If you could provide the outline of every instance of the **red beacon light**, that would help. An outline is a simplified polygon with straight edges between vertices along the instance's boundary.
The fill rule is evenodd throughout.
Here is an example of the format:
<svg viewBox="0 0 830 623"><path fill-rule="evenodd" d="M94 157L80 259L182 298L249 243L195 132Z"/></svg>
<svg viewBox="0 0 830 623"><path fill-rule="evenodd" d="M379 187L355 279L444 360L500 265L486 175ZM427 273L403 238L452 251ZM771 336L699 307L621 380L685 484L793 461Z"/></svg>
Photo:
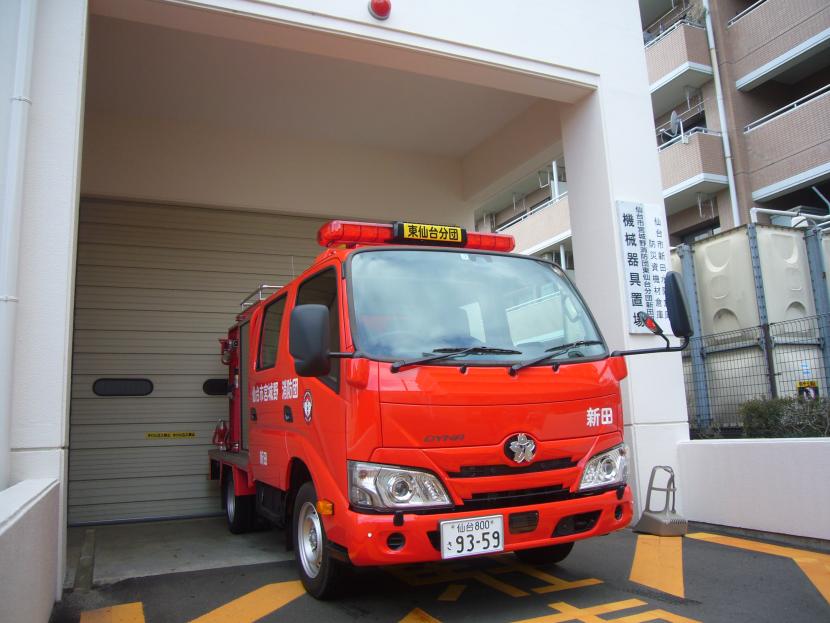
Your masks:
<svg viewBox="0 0 830 623"><path fill-rule="evenodd" d="M513 236L503 234L468 232L462 228L453 226L400 222L389 224L367 223L335 220L323 225L318 232L317 238L319 245L330 248L337 246L352 248L359 244L406 244L453 247L504 252L511 252L516 247Z"/></svg>
<svg viewBox="0 0 830 623"><path fill-rule="evenodd" d="M319 230L317 236L318 244L329 248L338 245L344 245L348 247L352 247L359 243L368 244L376 244L391 243L393 239L393 225L334 220L324 225Z"/></svg>
<svg viewBox="0 0 830 623"><path fill-rule="evenodd" d="M386 20L391 13L392 6L391 5L391 0L370 0L368 6L370 14L375 18L379 20Z"/></svg>

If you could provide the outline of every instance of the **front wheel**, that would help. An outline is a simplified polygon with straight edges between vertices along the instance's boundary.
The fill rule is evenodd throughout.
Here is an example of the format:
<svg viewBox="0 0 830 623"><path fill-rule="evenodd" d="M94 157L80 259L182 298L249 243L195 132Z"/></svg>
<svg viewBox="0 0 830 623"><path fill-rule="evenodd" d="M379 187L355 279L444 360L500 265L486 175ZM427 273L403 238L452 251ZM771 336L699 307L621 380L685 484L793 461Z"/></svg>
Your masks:
<svg viewBox="0 0 830 623"><path fill-rule="evenodd" d="M323 600L337 596L346 574L346 567L341 563L331 558L327 545L327 539L322 521L316 507L317 498L313 483L307 481L300 488L295 499L292 520L295 557L302 583L308 593L315 598Z"/></svg>
<svg viewBox="0 0 830 623"><path fill-rule="evenodd" d="M542 547L519 550L514 552L520 561L531 564L553 564L558 563L565 559L570 553L574 546L574 542L565 543Z"/></svg>
<svg viewBox="0 0 830 623"><path fill-rule="evenodd" d="M224 501L227 523L229 531L234 534L240 534L251 530L253 526L255 517L255 500L253 495L237 496L234 491L235 487L234 484L233 471L229 469L224 480Z"/></svg>

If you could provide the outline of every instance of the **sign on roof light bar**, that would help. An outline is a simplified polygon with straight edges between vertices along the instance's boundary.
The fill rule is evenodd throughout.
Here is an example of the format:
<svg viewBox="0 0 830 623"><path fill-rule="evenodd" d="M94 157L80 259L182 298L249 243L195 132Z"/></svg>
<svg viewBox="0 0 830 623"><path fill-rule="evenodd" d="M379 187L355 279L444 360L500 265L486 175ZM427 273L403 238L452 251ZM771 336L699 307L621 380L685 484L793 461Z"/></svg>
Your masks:
<svg viewBox="0 0 830 623"><path fill-rule="evenodd" d="M464 245L467 241L467 234L465 229L455 226L402 222L396 222L393 226L393 235L395 240L403 242L410 242L423 241L435 244Z"/></svg>

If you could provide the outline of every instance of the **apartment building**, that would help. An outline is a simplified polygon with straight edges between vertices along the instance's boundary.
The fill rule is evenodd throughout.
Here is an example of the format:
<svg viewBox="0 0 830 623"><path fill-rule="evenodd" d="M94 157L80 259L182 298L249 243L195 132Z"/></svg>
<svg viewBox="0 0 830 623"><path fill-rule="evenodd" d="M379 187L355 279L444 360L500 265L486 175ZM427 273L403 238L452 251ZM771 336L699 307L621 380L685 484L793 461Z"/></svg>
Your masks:
<svg viewBox="0 0 830 623"><path fill-rule="evenodd" d="M830 3L824 0L639 0L639 4L654 121L654 139L660 162L664 203L673 244L694 240L747 222L752 206L786 210L805 207L826 214L828 206L821 196L830 197ZM513 234L523 252L553 257L573 269L564 163L559 158L559 197L548 170L519 181L509 196L497 197L479 212L479 227Z"/></svg>

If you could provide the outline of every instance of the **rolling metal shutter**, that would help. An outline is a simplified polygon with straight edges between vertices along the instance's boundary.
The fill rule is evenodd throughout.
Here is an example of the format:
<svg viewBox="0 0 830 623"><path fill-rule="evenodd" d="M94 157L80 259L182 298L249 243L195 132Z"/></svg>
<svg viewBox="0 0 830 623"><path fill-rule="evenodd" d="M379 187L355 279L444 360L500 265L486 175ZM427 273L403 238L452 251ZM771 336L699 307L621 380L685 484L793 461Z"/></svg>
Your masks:
<svg viewBox="0 0 830 623"><path fill-rule="evenodd" d="M206 395L201 387L208 378L226 378L227 368L220 363L218 337L223 337L239 311L239 301L261 283L281 285L306 268L320 250L314 238L322 220L300 217L185 207L134 204L114 201L85 200L81 203L78 248L70 425L69 516L70 524L211 514L219 511L218 488L207 477L207 453L216 421L227 416L227 398ZM151 380L154 389L148 396L98 396L92 385L101 378L139 378ZM185 433L174 437L158 433Z"/></svg>

